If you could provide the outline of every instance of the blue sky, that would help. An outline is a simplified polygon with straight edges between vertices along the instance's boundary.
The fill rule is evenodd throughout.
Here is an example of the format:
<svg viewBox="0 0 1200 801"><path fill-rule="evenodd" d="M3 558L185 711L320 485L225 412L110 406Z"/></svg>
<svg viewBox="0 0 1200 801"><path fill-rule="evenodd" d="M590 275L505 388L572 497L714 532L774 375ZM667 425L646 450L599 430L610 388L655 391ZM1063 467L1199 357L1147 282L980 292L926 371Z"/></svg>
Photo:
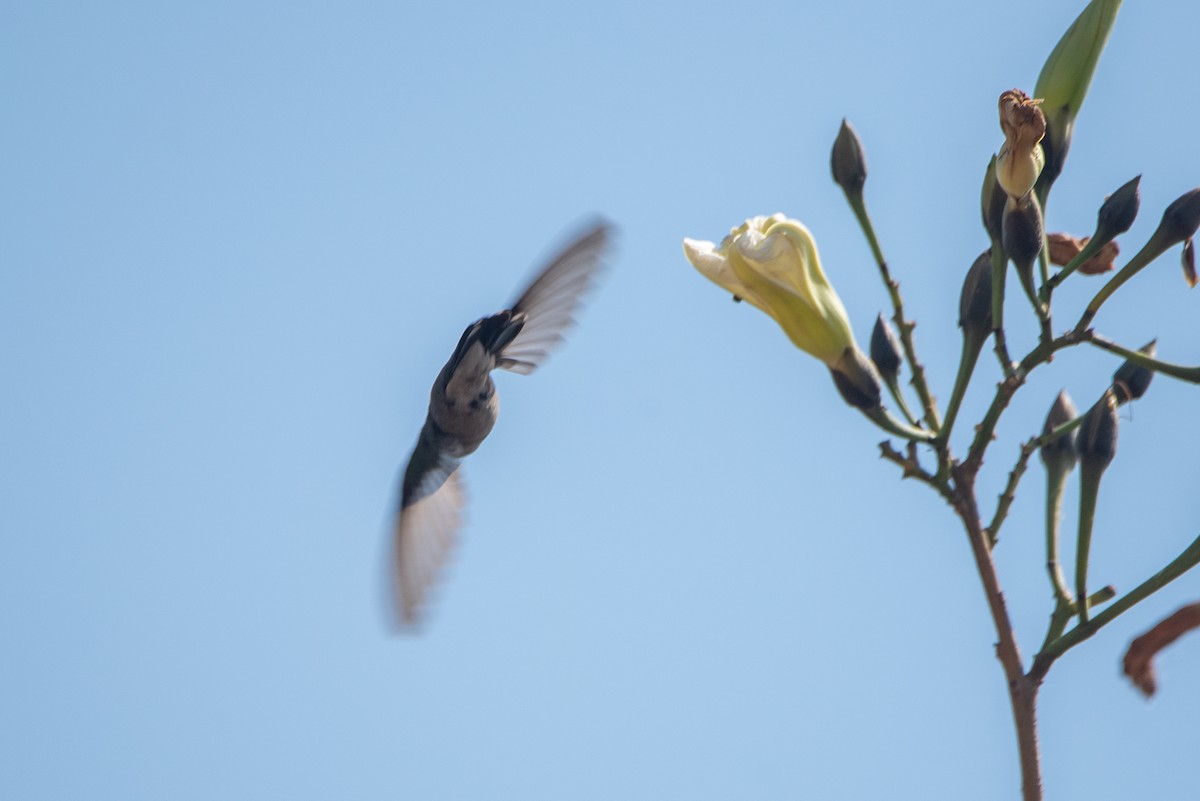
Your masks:
<svg viewBox="0 0 1200 801"><path fill-rule="evenodd" d="M962 274L986 244L978 216L979 180L1001 138L994 105L1001 90L1032 87L1043 60L1084 3L1013 0L1005 5L842 1L746 7L735 3L487 4L6 3L0 11L0 372L0 638L1 797L29 799L634 799L1018 797L1015 745L990 623L964 537L945 505L876 457L880 433L839 401L825 371L749 305L736 306L683 260L681 238L717 239L748 216L782 211L808 224L863 343L887 298L826 161L842 116L854 122L869 153L868 203L905 296L935 393L948 397L958 356L957 301ZM379 614L380 578L395 480L423 420L429 386L466 324L501 307L567 230L596 212L620 226L619 252L567 345L535 377L498 376L502 415L491 438L464 466L471 506L464 538L422 637L388 637ZM1200 575L1188 575L1057 664L1042 693L1041 732L1048 798L1194 798L1194 724L1200 708L1200 638L1182 641L1161 661L1161 695L1147 704L1117 675L1129 639L1200 592ZM1150 234L1167 202L1200 183L1192 54L1200 4L1127 3L1097 74L1049 210L1049 229L1089 234L1102 197L1140 172L1143 213L1122 243L1128 256ZM1122 411L1119 453L1104 482L1091 576L1131 589L1198 534L1196 388L1158 377L1145 399ZM1133 280L1098 316L1097 329L1132 347L1158 336L1162 359L1198 365L1197 292L1185 290L1176 250ZM1084 407L1102 392L1118 362L1097 350L1073 350L1034 377L1002 424L979 488L985 507L1062 386ZM1037 650L1051 602L1041 565L1043 470L1032 464L996 555L1025 658ZM998 371L985 357L959 420L978 421ZM1098 285L1080 278L1057 295L1060 325L1074 319ZM1037 329L1015 294L1009 342L1027 349Z"/></svg>

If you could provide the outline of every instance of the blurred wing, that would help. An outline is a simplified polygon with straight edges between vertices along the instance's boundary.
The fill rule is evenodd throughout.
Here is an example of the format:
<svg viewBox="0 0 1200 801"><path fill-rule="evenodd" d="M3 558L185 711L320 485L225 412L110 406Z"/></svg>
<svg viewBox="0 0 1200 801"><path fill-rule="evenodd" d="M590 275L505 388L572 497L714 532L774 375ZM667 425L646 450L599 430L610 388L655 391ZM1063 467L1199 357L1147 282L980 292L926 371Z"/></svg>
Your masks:
<svg viewBox="0 0 1200 801"><path fill-rule="evenodd" d="M573 323L572 314L578 306L581 296L591 285L611 238L612 229L606 222L600 222L588 229L551 262L533 281L512 307L513 319L525 318L520 332L502 352L498 367L521 374L531 374L563 338L563 334Z"/></svg>
<svg viewBox="0 0 1200 801"><path fill-rule="evenodd" d="M427 488L440 478L440 486L426 493L416 492L414 500L401 507L396 520L394 558L396 595L402 624L414 625L430 589L436 582L456 543L465 504L465 496L458 470L453 470L443 477L430 473L422 487Z"/></svg>

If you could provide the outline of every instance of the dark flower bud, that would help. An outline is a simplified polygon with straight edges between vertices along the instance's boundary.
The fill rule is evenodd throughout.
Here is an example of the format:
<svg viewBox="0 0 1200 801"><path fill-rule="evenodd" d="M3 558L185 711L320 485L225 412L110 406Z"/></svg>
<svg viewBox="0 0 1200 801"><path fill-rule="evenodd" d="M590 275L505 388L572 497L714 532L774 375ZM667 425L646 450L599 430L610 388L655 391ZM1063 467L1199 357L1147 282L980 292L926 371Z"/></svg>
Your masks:
<svg viewBox="0 0 1200 801"><path fill-rule="evenodd" d="M1039 207L1032 199L1027 197L1021 202L1008 205L1004 214L1003 233L1003 246L1005 251L1017 266L1032 265L1041 250L1043 237L1042 219Z"/></svg>
<svg viewBox="0 0 1200 801"><path fill-rule="evenodd" d="M1110 240L1128 231L1135 220L1140 207L1140 196L1139 187L1141 175L1126 183L1106 198L1099 211L1095 237L1104 240Z"/></svg>
<svg viewBox="0 0 1200 801"><path fill-rule="evenodd" d="M877 318L873 331L870 344L870 356L880 374L889 379L894 379L898 373L902 360L900 345L894 333L881 313Z"/></svg>
<svg viewBox="0 0 1200 801"><path fill-rule="evenodd" d="M836 387L843 398L850 405L864 411L874 409L881 406L881 387L879 377L873 365L857 348L852 346L847 348L834 365L830 366L830 371Z"/></svg>
<svg viewBox="0 0 1200 801"><path fill-rule="evenodd" d="M984 251L975 261L969 269L963 284L960 297L960 314L958 324L964 331L964 335L975 335L982 341L992 330L992 275L990 251Z"/></svg>
<svg viewBox="0 0 1200 801"><path fill-rule="evenodd" d="M1106 391L1099 401L1086 413L1079 429L1076 445L1080 460L1087 470L1100 473L1110 464L1116 453L1118 426L1117 402L1114 394L1110 391Z"/></svg>
<svg viewBox="0 0 1200 801"><path fill-rule="evenodd" d="M834 143L831 156L831 169L833 179L843 190L847 196L857 196L861 194L867 174L865 155L862 145L857 133L847 120L843 119L842 124Z"/></svg>
<svg viewBox="0 0 1200 801"><path fill-rule="evenodd" d="M981 201L981 210L984 227L993 243L1000 244L1002 240L1002 233L1004 210L1008 195L1000 185L996 178L996 159L994 155L989 163L982 188Z"/></svg>
<svg viewBox="0 0 1200 801"><path fill-rule="evenodd" d="M1197 276L1195 253L1194 239L1190 238L1185 241L1182 253L1182 263L1185 279L1190 287L1194 288L1200 280Z"/></svg>
<svg viewBox="0 0 1200 801"><path fill-rule="evenodd" d="M1125 361L1113 375L1112 391L1119 405L1142 397L1147 390L1154 375L1154 371L1131 361ZM1141 353L1153 358L1156 353L1156 339L1139 349Z"/></svg>
<svg viewBox="0 0 1200 801"><path fill-rule="evenodd" d="M1077 461L1076 444L1076 431L1072 430L1045 444L1040 450L1040 455L1048 470L1066 473L1073 469ZM1059 394L1049 412L1043 428L1042 435L1048 435L1057 428L1076 418L1078 413L1068 393L1063 389Z"/></svg>
<svg viewBox="0 0 1200 801"><path fill-rule="evenodd" d="M1196 188L1184 194L1168 206L1160 223L1158 233L1165 237L1164 248L1191 239L1200 227L1200 188Z"/></svg>

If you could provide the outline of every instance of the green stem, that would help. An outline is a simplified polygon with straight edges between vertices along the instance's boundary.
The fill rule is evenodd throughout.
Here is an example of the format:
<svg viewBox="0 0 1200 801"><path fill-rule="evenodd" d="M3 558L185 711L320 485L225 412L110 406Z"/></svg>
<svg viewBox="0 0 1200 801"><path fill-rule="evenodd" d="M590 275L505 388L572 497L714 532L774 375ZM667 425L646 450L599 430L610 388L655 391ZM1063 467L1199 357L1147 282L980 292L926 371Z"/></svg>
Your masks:
<svg viewBox="0 0 1200 801"><path fill-rule="evenodd" d="M1003 323L1004 300L1007 269L1007 258L1002 249L997 243L993 243L991 250L992 264L992 314L994 341L994 349L1006 378L1011 378L1013 374L1013 365L1007 346Z"/></svg>
<svg viewBox="0 0 1200 801"><path fill-rule="evenodd" d="M1126 348L1098 334L1092 332L1085 335L1086 340L1097 347L1117 354L1141 366L1172 377L1192 383L1200 383L1200 366L1192 367L1186 367L1153 358L1142 352Z"/></svg>
<svg viewBox="0 0 1200 801"><path fill-rule="evenodd" d="M1089 463L1088 459L1081 463L1080 508L1076 556L1075 585L1079 608L1078 612L1081 623L1088 623L1088 609L1086 585L1091 541L1099 487L1104 468Z"/></svg>
<svg viewBox="0 0 1200 801"><path fill-rule="evenodd" d="M1067 585L1059 560L1059 529L1065 480L1070 471L1064 470L1047 469L1046 521L1046 567L1058 607L1070 606L1073 600Z"/></svg>
<svg viewBox="0 0 1200 801"><path fill-rule="evenodd" d="M1069 433L1080 426L1083 420L1083 416L1078 416L1056 427L1050 431L1038 437L1032 441L1031 447L1036 450L1052 442Z"/></svg>
<svg viewBox="0 0 1200 801"><path fill-rule="evenodd" d="M893 279L880 245L862 195L845 195L858 221L874 257L893 306L895 322L906 360L911 371L911 382L916 390L922 404L925 422L932 431L937 432L941 426L935 402L928 386L923 367L916 354L912 333L916 324L906 320L898 282Z"/></svg>
<svg viewBox="0 0 1200 801"><path fill-rule="evenodd" d="M1101 240L1094 237L1088 241L1077 255L1058 273L1050 278L1042 287L1039 296L1043 303L1049 304L1053 291L1084 263L1097 253L1103 247L1112 239Z"/></svg>
<svg viewBox="0 0 1200 801"><path fill-rule="evenodd" d="M931 432L911 426L896 419L881 404L869 409L862 409L863 414L878 425L882 429L894 435L917 442L932 442L936 436Z"/></svg>
<svg viewBox="0 0 1200 801"><path fill-rule="evenodd" d="M908 407L906 402L894 375L883 377L884 384L888 389L891 396L895 401L900 411L908 422L912 425L916 427L920 425Z"/></svg>
<svg viewBox="0 0 1200 801"><path fill-rule="evenodd" d="M1100 629L1132 607L1186 573L1200 562L1200 537L1196 538L1181 554L1164 568L1086 623L1081 623L1065 634L1051 642L1038 656L1029 675L1037 680L1043 677L1053 662L1071 648L1095 635Z"/></svg>
<svg viewBox="0 0 1200 801"><path fill-rule="evenodd" d="M1021 447L1019 458L1010 472L1007 484L999 499L992 521L987 530L991 546L994 548L997 543L1000 529L1015 499L1016 490L1020 480L1027 468L1028 461L1033 452L1032 441Z"/></svg>
<svg viewBox="0 0 1200 801"><path fill-rule="evenodd" d="M1164 234L1161 228L1154 233L1146 244L1128 263L1099 290L1084 312L1074 329L1081 334L1089 325L1104 302L1122 285L1169 248L1171 244L1168 235Z"/></svg>
<svg viewBox="0 0 1200 801"><path fill-rule="evenodd" d="M1033 266L1032 262L1026 265L1016 265L1016 269L1022 288L1034 311L1039 321L1042 340L1047 341L1052 340L1051 323L1048 308L1039 300L1033 277Z"/></svg>
<svg viewBox="0 0 1200 801"><path fill-rule="evenodd" d="M964 330L963 342L959 365L954 386L945 413L945 417L938 438L947 442L952 429L986 337L977 336Z"/></svg>

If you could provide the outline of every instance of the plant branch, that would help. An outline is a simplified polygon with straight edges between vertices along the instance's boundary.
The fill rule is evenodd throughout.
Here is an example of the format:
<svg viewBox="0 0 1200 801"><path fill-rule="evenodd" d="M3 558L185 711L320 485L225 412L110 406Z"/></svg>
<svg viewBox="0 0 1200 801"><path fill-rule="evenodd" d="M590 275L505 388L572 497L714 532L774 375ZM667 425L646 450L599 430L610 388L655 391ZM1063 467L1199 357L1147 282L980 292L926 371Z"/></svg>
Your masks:
<svg viewBox="0 0 1200 801"><path fill-rule="evenodd" d="M1139 365L1171 377L1192 383L1200 383L1200 366L1188 367L1178 365L1153 358L1142 352L1126 348L1092 331L1088 330L1081 335L1084 340L1100 348L1117 354Z"/></svg>
<svg viewBox="0 0 1200 801"><path fill-rule="evenodd" d="M889 293L894 311L894 317L905 358L909 366L911 375L910 382L915 389L922 404L925 422L933 432L937 432L941 426L936 405L928 386L923 366L917 357L912 333L916 323L906 320L898 283L892 277L865 205L865 201L860 194L856 196L847 195L847 199L858 221L878 266L881 277Z"/></svg>
<svg viewBox="0 0 1200 801"><path fill-rule="evenodd" d="M1035 681L1041 681L1055 660L1073 647L1095 635L1099 630L1126 611L1184 574L1200 562L1200 537L1196 538L1183 552L1164 568L1085 623L1081 623L1065 634L1055 639L1042 649L1035 659L1029 674Z"/></svg>

